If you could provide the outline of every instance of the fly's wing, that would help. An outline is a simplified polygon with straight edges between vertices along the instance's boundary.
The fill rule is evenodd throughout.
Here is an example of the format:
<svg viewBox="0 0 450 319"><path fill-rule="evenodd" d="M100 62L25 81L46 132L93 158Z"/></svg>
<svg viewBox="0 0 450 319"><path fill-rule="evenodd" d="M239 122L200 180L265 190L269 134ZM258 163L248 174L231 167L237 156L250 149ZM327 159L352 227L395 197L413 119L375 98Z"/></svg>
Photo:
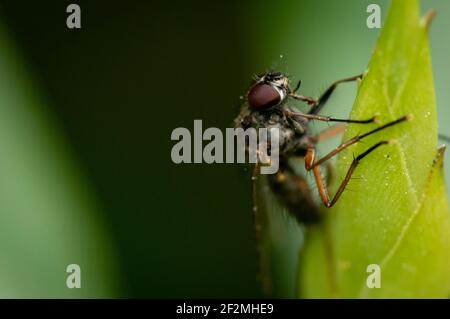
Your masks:
<svg viewBox="0 0 450 319"><path fill-rule="evenodd" d="M268 181L269 175L258 175L256 182L256 197L254 201L257 205L257 209L255 217L255 230L257 230L257 225L261 225L260 234L260 238L258 242L260 254L259 263L260 275L261 281L266 292L270 292L272 296L294 298L297 296L298 270L298 264L299 252L303 243L303 230L299 223L293 217L279 199L273 192Z"/></svg>

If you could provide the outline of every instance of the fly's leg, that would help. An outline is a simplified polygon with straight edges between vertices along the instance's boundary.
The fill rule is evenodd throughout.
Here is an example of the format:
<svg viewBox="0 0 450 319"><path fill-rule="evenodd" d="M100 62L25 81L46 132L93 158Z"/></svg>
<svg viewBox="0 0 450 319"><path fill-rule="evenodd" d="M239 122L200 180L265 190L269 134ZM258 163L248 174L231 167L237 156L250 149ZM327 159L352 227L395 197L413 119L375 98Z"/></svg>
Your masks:
<svg viewBox="0 0 450 319"><path fill-rule="evenodd" d="M345 132L345 131L347 127L348 126L339 124L330 127L326 129L315 135L311 136L311 140L315 143L327 140ZM328 185L330 184L334 176L334 165L330 162L326 162L326 169L327 175L326 180Z"/></svg>
<svg viewBox="0 0 450 319"><path fill-rule="evenodd" d="M294 90L292 90L291 89L290 94L294 94L295 96L295 94L299 89L301 85L301 81L300 79L297 83L296 88L295 86Z"/></svg>
<svg viewBox="0 0 450 319"><path fill-rule="evenodd" d="M357 166L363 158L379 147L385 144L389 144L389 141L381 141L368 149L353 159L352 163L337 191L333 198L331 199L328 193L328 189L322 178L320 166L307 166L307 170L313 170L314 178L319 191L320 198L327 208L331 207L335 204L342 194L350 179ZM308 161L310 158L315 156L315 152L314 148L310 148L307 153Z"/></svg>
<svg viewBox="0 0 450 319"><path fill-rule="evenodd" d="M325 116L323 116L315 114L303 113L298 111L294 111L287 109L282 111L288 116L295 119L295 117L302 117L311 120L317 120L325 122L338 122L347 123L366 124L373 123L378 121L378 117L374 116L368 119L362 120L345 119L341 119Z"/></svg>
<svg viewBox="0 0 450 319"><path fill-rule="evenodd" d="M338 124L333 126L332 126L322 131L317 134L310 137L311 142L315 143L327 140L345 132L347 125ZM326 170L327 174L326 181L327 179L327 184L330 184L334 176L334 167L332 163L330 162L326 162Z"/></svg>
<svg viewBox="0 0 450 319"><path fill-rule="evenodd" d="M387 123L381 126L361 135L356 136L344 142L337 147L326 155L320 159L312 163L310 169L320 165L333 157L343 150L356 143L360 141L366 137L371 135L382 130L400 123L411 119L411 115L407 115L395 120Z"/></svg>
<svg viewBox="0 0 450 319"><path fill-rule="evenodd" d="M315 105L319 102L317 100L313 98L308 96L300 95L296 94L296 93L299 89L301 85L301 80L299 80L297 84L293 90L289 89L289 96L290 96L295 99L298 100L305 102L309 105Z"/></svg>
<svg viewBox="0 0 450 319"><path fill-rule="evenodd" d="M356 143L362 139L381 130L404 121L410 117L406 116L388 123L364 134L353 138L343 143L323 158L317 161L315 159L315 150L314 146L308 147L305 159L305 166L308 171L313 170L315 181L319 191L320 198L326 207L332 207L339 199L346 187L354 171L361 160L382 145L390 143L387 141L382 141L374 145L358 156L354 159L344 179L333 198L331 200L328 193L328 189L321 175L320 165L349 146ZM332 233L329 222L325 219L324 226L324 247L325 257L327 261L327 267L328 285L331 296L335 296L337 289L337 283L333 261L334 261L334 252L332 244ZM345 128L335 126L312 137L311 143L314 145L318 142L342 133ZM328 169L327 184L329 184L332 173L330 165L328 165Z"/></svg>
<svg viewBox="0 0 450 319"><path fill-rule="evenodd" d="M315 143L327 140L331 138L335 137L340 134L344 133L347 127L346 125L338 124L333 126L332 126L322 131L317 134L310 137L311 141Z"/></svg>
<svg viewBox="0 0 450 319"><path fill-rule="evenodd" d="M339 84L347 82L350 82L362 79L362 74L355 76L336 81L320 96L317 100L311 97L299 95L295 93L298 89L300 85L300 81L297 86L295 90L294 90L289 94L292 98L303 101L307 103L312 106L311 111L310 109L309 114L318 114L334 91Z"/></svg>
<svg viewBox="0 0 450 319"><path fill-rule="evenodd" d="M362 139L368 136L409 119L409 116L405 116L396 120L389 122L384 125L370 131L364 134L360 135L348 140L340 145L322 158L318 160L315 159L315 147L311 146L308 148L305 156L305 167L307 171L313 170L315 181L319 191L320 198L326 207L331 207L335 204L342 194L359 162L366 156L382 145L390 143L387 141L382 141L374 145L356 157L353 161L344 179L340 185L336 193L332 199L329 196L327 187L323 180L321 173L320 165L328 160L346 148L358 142Z"/></svg>

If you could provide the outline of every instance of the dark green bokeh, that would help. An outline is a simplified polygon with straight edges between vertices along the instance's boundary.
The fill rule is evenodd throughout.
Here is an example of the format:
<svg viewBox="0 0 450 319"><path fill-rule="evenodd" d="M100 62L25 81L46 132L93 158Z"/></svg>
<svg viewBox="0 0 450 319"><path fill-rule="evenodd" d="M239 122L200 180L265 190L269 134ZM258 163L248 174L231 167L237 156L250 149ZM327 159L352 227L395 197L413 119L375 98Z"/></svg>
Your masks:
<svg viewBox="0 0 450 319"><path fill-rule="evenodd" d="M375 1L303 1L282 2L208 2L204 1L151 3L142 1L123 3L77 1L82 9L82 30L67 30L65 24L67 2L47 2L3 1L0 7L0 16L17 45L29 72L49 102L46 110L54 117L96 197L103 210L102 218L111 235L118 259L120 295L135 297L261 297L256 279L256 259L251 211L249 172L241 165L175 165L170 160L171 131L178 126L192 128L194 119L202 119L205 127L229 127L238 110L240 100L253 74L277 66L303 82L302 89L305 94L317 95L333 80L362 72L367 65L379 31L366 28L366 5ZM426 7L438 8L439 14L431 29L431 43L442 132L450 135L450 126L444 121L450 114L447 104L450 98L446 85L450 79L450 65L447 60L450 49L447 32L450 22L450 5L442 0L426 1ZM328 115L345 116L349 113L355 92L354 86L348 85L339 90L327 110ZM279 289L281 295L289 295L290 287ZM376 1L382 5L384 19L387 1ZM280 244L290 241L289 231Z"/></svg>

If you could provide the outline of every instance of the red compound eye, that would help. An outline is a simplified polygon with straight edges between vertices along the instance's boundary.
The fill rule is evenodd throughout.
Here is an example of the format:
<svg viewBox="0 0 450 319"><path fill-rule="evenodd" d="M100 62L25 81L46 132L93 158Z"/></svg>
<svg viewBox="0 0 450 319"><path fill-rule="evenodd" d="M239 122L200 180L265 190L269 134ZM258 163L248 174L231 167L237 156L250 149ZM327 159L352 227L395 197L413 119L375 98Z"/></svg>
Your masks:
<svg viewBox="0 0 450 319"><path fill-rule="evenodd" d="M280 102L281 98L279 92L272 86L268 84L257 84L251 88L248 94L248 100L250 107L256 110L265 110L270 108L276 105Z"/></svg>

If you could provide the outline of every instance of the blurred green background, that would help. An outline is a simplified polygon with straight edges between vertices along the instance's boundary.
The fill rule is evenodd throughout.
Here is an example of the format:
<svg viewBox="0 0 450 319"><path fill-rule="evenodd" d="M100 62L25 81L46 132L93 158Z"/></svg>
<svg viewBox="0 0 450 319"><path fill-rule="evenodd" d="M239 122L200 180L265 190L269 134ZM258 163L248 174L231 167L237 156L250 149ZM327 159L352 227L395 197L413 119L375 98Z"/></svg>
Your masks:
<svg viewBox="0 0 450 319"><path fill-rule="evenodd" d="M367 4L380 3L383 22L389 1L344 0L336 1L317 0L261 1L170 1L162 2L140 1L116 3L105 1L77 1L82 10L82 30L69 30L65 26L67 1L2 1L0 8L0 297L262 297L256 278L256 258L251 211L250 174L246 167L233 165L174 165L170 158L172 130L178 126L193 128L193 119L202 119L204 127L228 128L239 109L240 96L244 94L253 74L276 68L289 73L294 81L301 78L303 94L318 95L334 80L361 73L367 65L380 30L366 28ZM430 30L431 45L441 133L450 135L450 66L449 57L450 2L443 0L427 0L422 9L435 8L439 13ZM274 293L279 296L292 296L295 252L301 239L296 225L285 216L271 225L276 232L274 247L284 262L277 269L281 279ZM349 114L355 93L355 85L340 87L323 114L345 117ZM67 289L65 267L71 263L80 264L82 271L82 289ZM450 161L446 159L446 170L450 170Z"/></svg>

